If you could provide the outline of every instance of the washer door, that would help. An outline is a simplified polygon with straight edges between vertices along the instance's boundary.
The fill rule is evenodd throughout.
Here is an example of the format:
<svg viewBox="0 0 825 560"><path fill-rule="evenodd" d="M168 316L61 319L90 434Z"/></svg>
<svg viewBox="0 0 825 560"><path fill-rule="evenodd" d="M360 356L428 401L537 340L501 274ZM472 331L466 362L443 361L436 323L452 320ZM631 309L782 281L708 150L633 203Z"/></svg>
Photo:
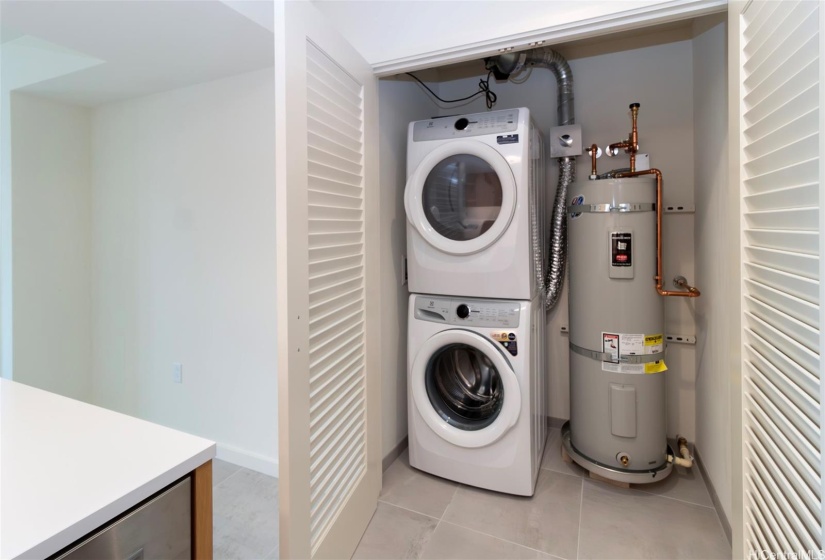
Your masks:
<svg viewBox="0 0 825 560"><path fill-rule="evenodd" d="M425 240L439 250L449 254L464 255L480 251L495 243L511 224L516 204L516 186L512 170L503 156L490 146L474 140L458 140L445 143L428 154L408 179L405 191L405 206L407 218Z"/></svg>
<svg viewBox="0 0 825 560"><path fill-rule="evenodd" d="M521 394L517 377L503 353L494 343L475 333L460 329L452 329L438 333L426 341L419 349L410 372L410 388L414 405L430 428L446 441L461 447L474 448L488 445L500 439L517 421L521 408Z"/></svg>

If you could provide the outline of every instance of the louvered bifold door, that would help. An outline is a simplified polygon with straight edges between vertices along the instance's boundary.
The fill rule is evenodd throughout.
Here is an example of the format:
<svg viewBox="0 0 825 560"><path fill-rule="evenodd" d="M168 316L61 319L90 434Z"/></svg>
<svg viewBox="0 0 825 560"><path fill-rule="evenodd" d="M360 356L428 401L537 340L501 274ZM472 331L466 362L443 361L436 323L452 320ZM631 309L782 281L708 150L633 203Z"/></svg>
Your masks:
<svg viewBox="0 0 825 560"><path fill-rule="evenodd" d="M279 245L279 332L281 468L281 558L350 558L376 506L380 482L380 417L378 355L380 351L378 311L378 195L375 156L377 145L376 81L369 67L308 2L278 3L282 25L276 33L276 94Z"/></svg>
<svg viewBox="0 0 825 560"><path fill-rule="evenodd" d="M767 554L804 554L823 549L822 511L821 320L821 159L821 4L816 1L749 2L740 18L740 117L743 266L743 518L745 557L765 558Z"/></svg>

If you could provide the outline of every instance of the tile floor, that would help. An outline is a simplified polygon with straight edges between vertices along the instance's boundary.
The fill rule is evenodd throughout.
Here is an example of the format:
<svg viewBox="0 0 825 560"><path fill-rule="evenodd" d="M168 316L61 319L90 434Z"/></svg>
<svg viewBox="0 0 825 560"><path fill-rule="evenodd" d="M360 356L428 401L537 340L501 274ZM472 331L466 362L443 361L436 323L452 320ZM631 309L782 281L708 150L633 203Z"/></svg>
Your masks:
<svg viewBox="0 0 825 560"><path fill-rule="evenodd" d="M510 496L469 487L412 470L405 452L385 473L378 508L353 557L359 559L513 559L542 558L585 559L724 559L732 555L699 470L680 469L664 481L638 489L626 490L589 480L584 470L560 459L560 430L551 428L534 497L530 498ZM269 560L278 558L278 479L216 459L213 463L214 559L219 560Z"/></svg>
<svg viewBox="0 0 825 560"><path fill-rule="evenodd" d="M270 560L279 558L279 526L278 522L279 496L278 479L223 461L215 459L213 463L213 554L215 560Z"/></svg>
<svg viewBox="0 0 825 560"><path fill-rule="evenodd" d="M410 468L406 452L386 471L377 510L354 555L358 559L517 559L526 558L603 559L720 559L731 557L731 551L698 468L688 471L681 468L662 482L628 490L589 480L583 468L562 462L560 455L560 430L551 429L535 494L532 498L517 497L476 489L425 474Z"/></svg>

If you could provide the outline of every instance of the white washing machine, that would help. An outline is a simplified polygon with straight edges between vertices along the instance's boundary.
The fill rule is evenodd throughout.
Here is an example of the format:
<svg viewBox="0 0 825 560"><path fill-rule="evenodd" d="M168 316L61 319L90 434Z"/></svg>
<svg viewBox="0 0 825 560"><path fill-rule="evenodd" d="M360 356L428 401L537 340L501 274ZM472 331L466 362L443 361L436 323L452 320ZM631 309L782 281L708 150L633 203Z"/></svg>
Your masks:
<svg viewBox="0 0 825 560"><path fill-rule="evenodd" d="M517 495L533 496L546 436L544 364L544 309L541 295L530 301L485 300L472 298L411 295L409 308L408 387L409 456L412 467L438 476L469 485Z"/></svg>
<svg viewBox="0 0 825 560"><path fill-rule="evenodd" d="M532 123L528 109L521 108L411 122L408 132L408 175L405 193L407 224L408 272L410 292L420 293L531 300L538 291L537 252L545 240L544 223L544 151L540 132Z"/></svg>

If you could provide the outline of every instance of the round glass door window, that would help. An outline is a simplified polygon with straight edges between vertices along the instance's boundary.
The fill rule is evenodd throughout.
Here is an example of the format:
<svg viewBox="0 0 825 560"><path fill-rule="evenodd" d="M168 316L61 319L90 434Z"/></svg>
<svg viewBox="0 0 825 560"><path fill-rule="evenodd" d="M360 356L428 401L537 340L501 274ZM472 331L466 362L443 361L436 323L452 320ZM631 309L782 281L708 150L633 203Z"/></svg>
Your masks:
<svg viewBox="0 0 825 560"><path fill-rule="evenodd" d="M459 343L446 346L440 350L431 358L427 367L425 385L430 402L438 414L451 425L457 428L470 431L483 429L493 423L501 410L503 402L503 385L501 377L491 360L481 351L471 346Z"/></svg>
<svg viewBox="0 0 825 560"><path fill-rule="evenodd" d="M422 193L422 202L425 216L436 232L450 240L465 241L477 238L486 232L495 222L500 212L502 204L502 185L496 172L485 160L474 155L458 154L446 158L434 166L424 182Z"/></svg>

